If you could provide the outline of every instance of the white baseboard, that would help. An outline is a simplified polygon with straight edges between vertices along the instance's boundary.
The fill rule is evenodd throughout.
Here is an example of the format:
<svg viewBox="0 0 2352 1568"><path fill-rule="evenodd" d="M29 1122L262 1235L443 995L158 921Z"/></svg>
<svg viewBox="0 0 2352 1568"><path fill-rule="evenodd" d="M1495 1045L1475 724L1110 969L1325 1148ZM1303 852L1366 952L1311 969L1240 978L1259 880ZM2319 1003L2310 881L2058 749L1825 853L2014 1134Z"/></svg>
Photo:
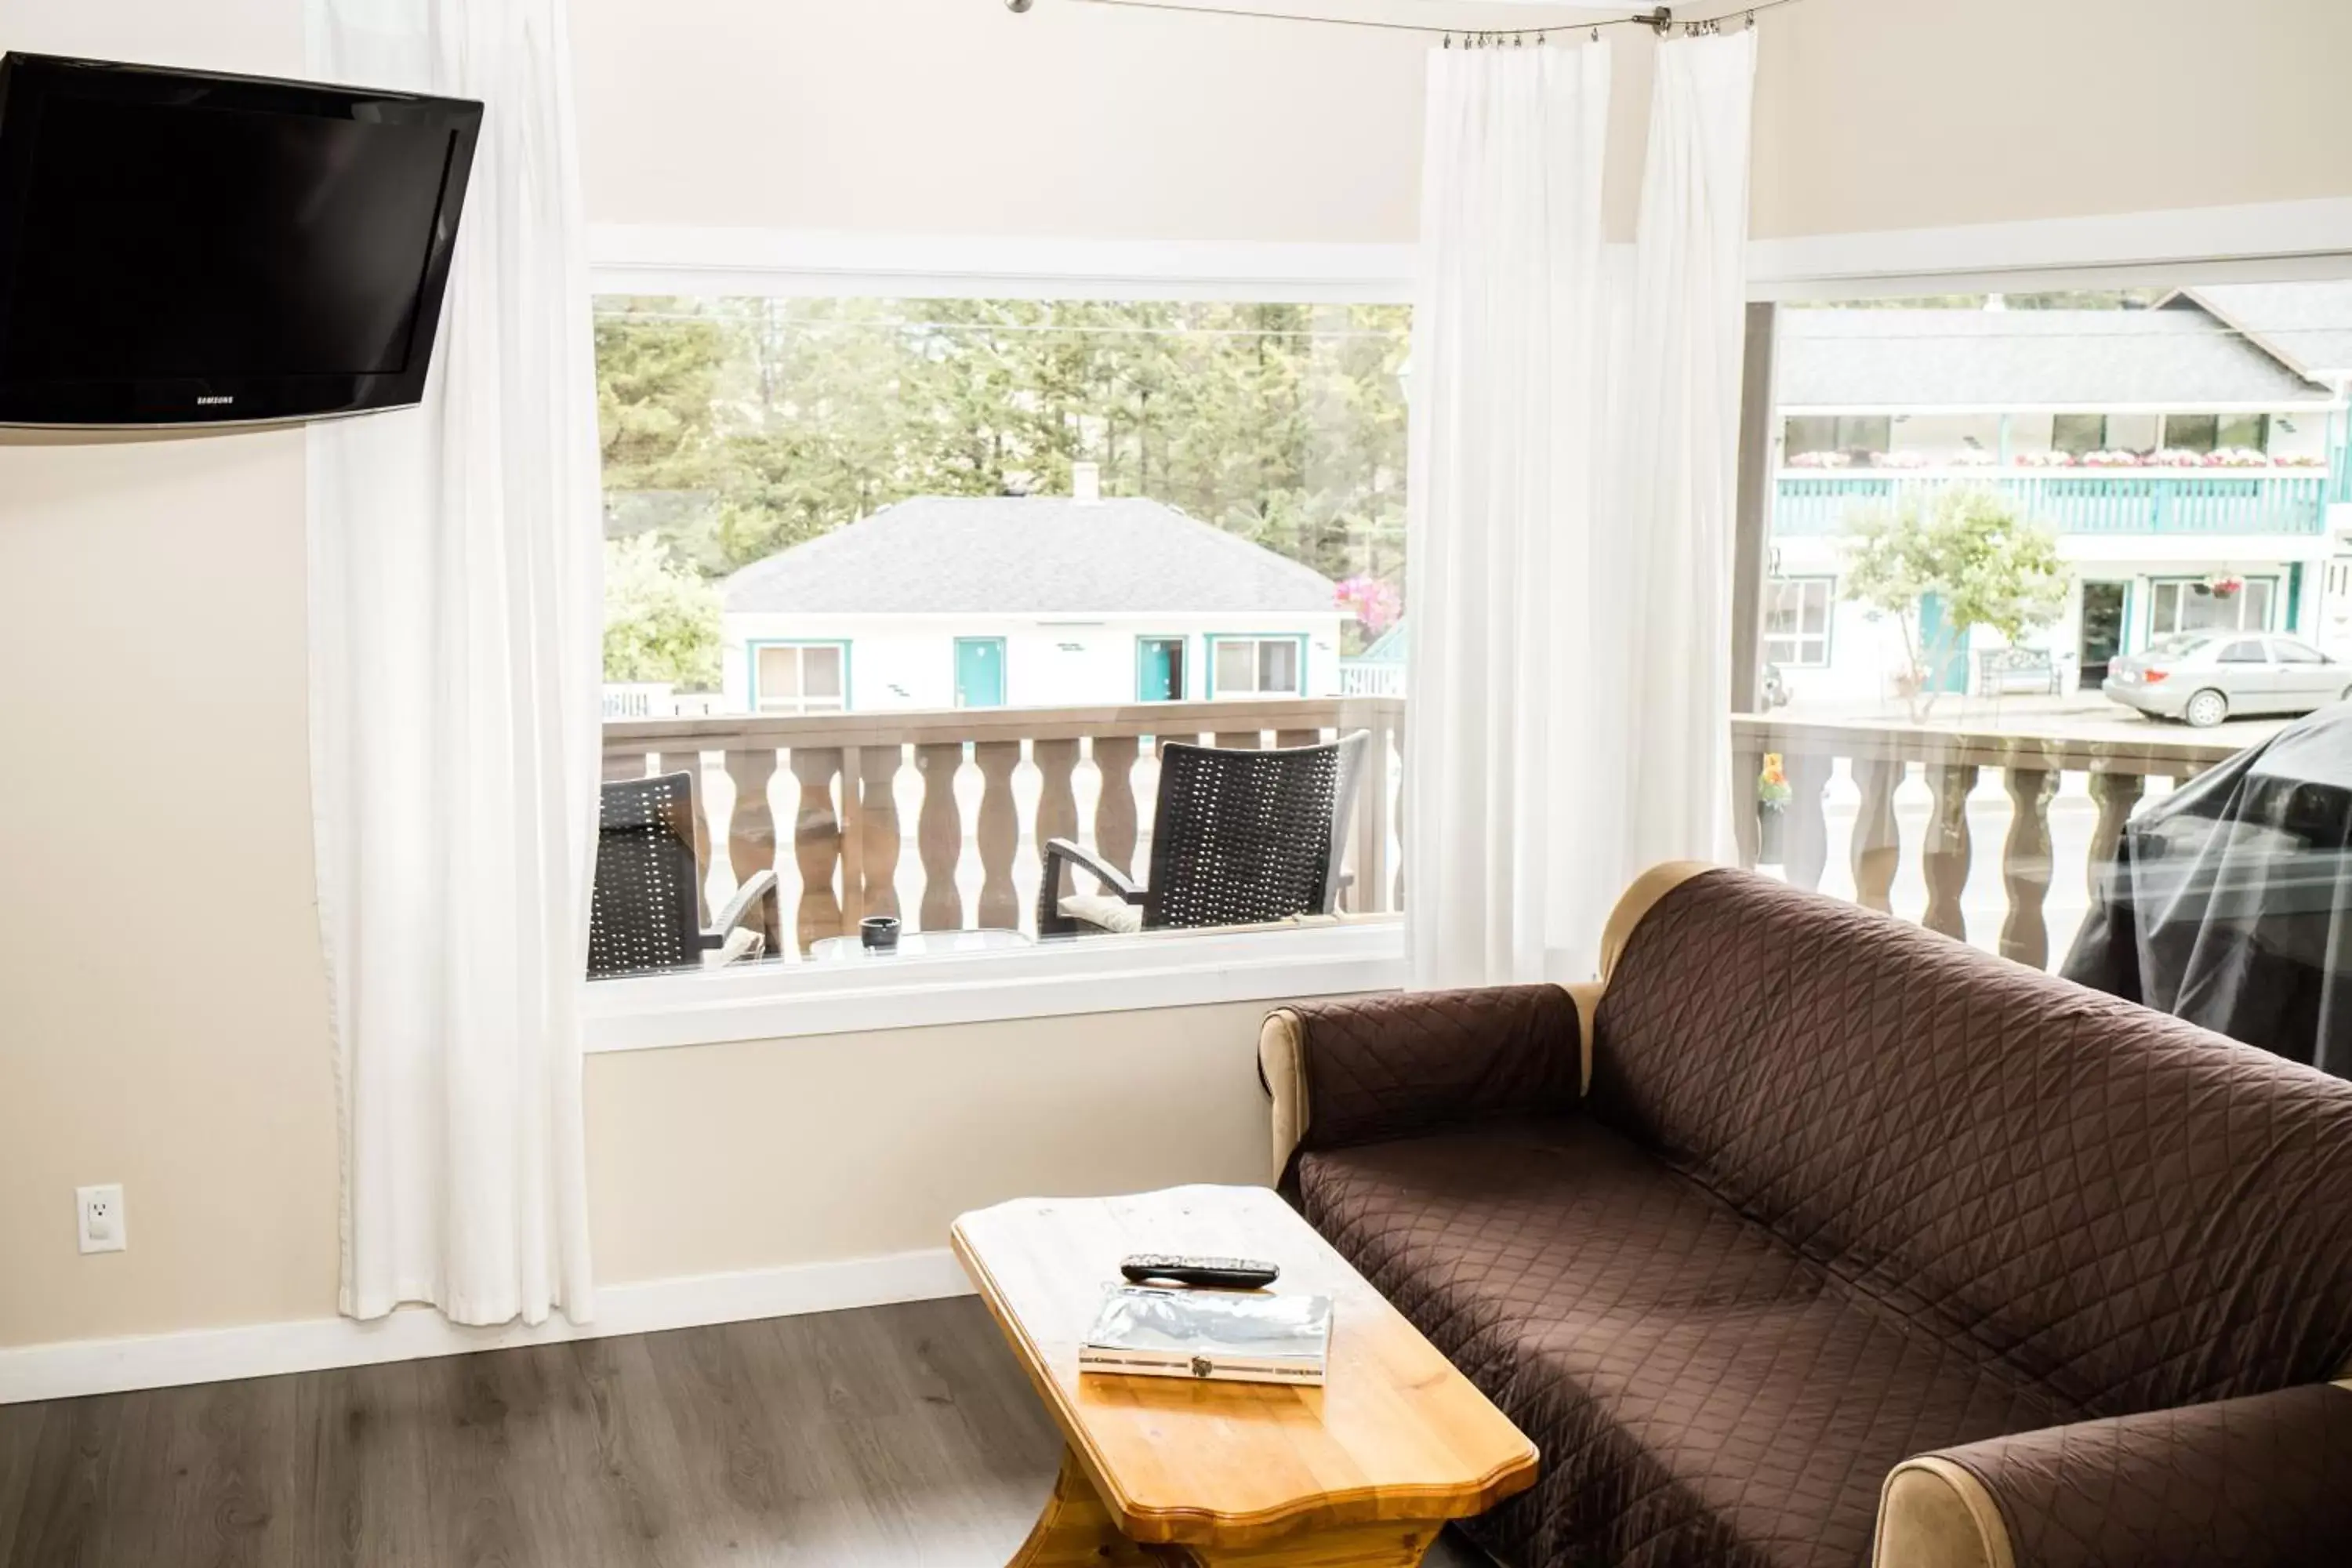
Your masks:
<svg viewBox="0 0 2352 1568"><path fill-rule="evenodd" d="M132 1337L0 1348L0 1405L262 1376L949 1297L970 1293L971 1287L950 1251L940 1248L747 1271L619 1284L599 1288L596 1321L581 1326L559 1316L538 1327L461 1328L429 1309L407 1309L367 1323L337 1317Z"/></svg>

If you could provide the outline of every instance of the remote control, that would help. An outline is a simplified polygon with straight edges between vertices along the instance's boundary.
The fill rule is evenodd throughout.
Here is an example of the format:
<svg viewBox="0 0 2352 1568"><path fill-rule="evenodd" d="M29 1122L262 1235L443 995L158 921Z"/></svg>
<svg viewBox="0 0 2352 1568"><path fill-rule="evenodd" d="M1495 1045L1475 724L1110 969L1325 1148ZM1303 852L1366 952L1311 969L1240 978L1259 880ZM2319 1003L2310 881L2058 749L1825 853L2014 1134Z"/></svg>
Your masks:
<svg viewBox="0 0 2352 1568"><path fill-rule="evenodd" d="M1272 1284L1279 1277L1279 1266L1270 1262L1237 1258L1189 1255L1139 1254L1125 1258L1119 1270L1129 1282L1165 1281L1193 1287L1253 1289Z"/></svg>

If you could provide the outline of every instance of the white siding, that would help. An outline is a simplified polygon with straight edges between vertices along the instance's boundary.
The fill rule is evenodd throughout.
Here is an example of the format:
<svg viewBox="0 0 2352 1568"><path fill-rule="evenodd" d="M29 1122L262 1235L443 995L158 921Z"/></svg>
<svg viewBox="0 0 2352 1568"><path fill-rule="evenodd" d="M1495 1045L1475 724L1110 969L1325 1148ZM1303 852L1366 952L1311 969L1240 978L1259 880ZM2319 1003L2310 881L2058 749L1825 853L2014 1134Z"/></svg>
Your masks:
<svg viewBox="0 0 2352 1568"><path fill-rule="evenodd" d="M733 613L725 616L724 689L730 710L748 710L751 699L751 667L752 646L769 642L846 643L852 710L936 710L956 707L956 644L959 638L1003 638L1007 706L1029 707L1130 703L1138 700L1138 640L1146 637L1182 637L1186 643L1187 700L1206 697L1207 637L1250 635L1301 637L1306 642L1305 695L1337 695L1339 690L1339 635L1343 616L1334 612L1311 614L1128 616L1045 619L1030 616L808 616Z"/></svg>

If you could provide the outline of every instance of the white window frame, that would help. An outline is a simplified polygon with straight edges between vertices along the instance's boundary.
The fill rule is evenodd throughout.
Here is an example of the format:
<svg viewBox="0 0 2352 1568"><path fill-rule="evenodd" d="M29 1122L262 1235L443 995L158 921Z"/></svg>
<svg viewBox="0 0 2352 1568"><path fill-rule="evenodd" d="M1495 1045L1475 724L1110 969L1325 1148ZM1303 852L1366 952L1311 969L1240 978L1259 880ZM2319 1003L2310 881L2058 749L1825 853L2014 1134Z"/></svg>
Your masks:
<svg viewBox="0 0 2352 1568"><path fill-rule="evenodd" d="M586 1049L601 1052L1392 990L1405 984L1405 946L1401 917L1307 921L1282 930L1172 931L1076 939L990 953L893 961L887 972L856 965L782 963L583 982ZM1288 303L1410 304L1415 298L1412 246L1200 244L904 237L599 226L591 229L591 290L597 295L1228 300ZM1299 691L1307 689L1307 639L1300 638ZM1198 679L1213 691L1213 643ZM844 653L845 701L852 660Z"/></svg>
<svg viewBox="0 0 2352 1568"><path fill-rule="evenodd" d="M1806 591L1818 587L1822 595L1822 632L1810 635L1801 631L1805 605L1801 599L1798 607L1799 632L1782 635L1762 630L1759 634L1766 660L1790 669L1817 669L1829 668L1833 658L1834 616L1836 602L1836 577L1827 574L1794 574L1767 577L1766 586L1769 593L1789 586ZM1773 654L1774 644L1791 644L1800 653L1807 643L1820 643L1820 658L1811 660L1795 657L1775 659ZM1768 604L1763 624L1769 628L1771 605Z"/></svg>
<svg viewBox="0 0 2352 1568"><path fill-rule="evenodd" d="M1236 700L1266 697L1306 696L1310 637L1303 633L1214 633L1205 635L1204 687L1208 700ZM1217 663L1219 655L1227 648L1245 646L1251 648L1252 685L1246 689L1229 689L1218 679ZM1259 683L1263 677L1265 649L1270 646L1287 644L1294 649L1293 685L1283 689L1268 689Z"/></svg>
<svg viewBox="0 0 2352 1568"><path fill-rule="evenodd" d="M747 640L750 706L754 715L784 716L848 712L852 644L845 639L752 638ZM797 655L795 668L803 691L798 697L770 704L761 667L767 652L790 649ZM806 655L812 648L835 651L839 664L840 692L835 699L811 699L805 692Z"/></svg>

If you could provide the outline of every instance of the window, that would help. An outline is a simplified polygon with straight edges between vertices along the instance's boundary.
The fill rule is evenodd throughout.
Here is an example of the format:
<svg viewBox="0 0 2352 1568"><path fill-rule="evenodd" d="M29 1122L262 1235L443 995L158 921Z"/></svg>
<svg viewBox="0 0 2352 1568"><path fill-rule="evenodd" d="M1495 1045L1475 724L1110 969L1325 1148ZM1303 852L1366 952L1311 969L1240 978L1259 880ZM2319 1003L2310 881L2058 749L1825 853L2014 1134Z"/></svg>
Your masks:
<svg viewBox="0 0 2352 1568"><path fill-rule="evenodd" d="M2217 423L2216 445L2219 449L2239 449L2266 452L2269 445L2270 416L2263 414L2222 416Z"/></svg>
<svg viewBox="0 0 2352 1568"><path fill-rule="evenodd" d="M2305 644L2291 638L2273 637L2271 644L2275 658L2282 664L2313 665L2329 662L2324 654Z"/></svg>
<svg viewBox="0 0 2352 1568"><path fill-rule="evenodd" d="M1836 453L1858 460L1891 450L1893 416L1885 415L1792 416L1786 422L1784 460L1804 455Z"/></svg>
<svg viewBox="0 0 2352 1568"><path fill-rule="evenodd" d="M845 669L848 649L841 644L754 644L755 672L753 710L771 714L801 714L846 710Z"/></svg>
<svg viewBox="0 0 2352 1568"><path fill-rule="evenodd" d="M2226 645L2218 656L2218 662L2228 664L2267 664L2268 657L2262 640L2253 638L2242 638Z"/></svg>
<svg viewBox="0 0 2352 1568"><path fill-rule="evenodd" d="M2211 453L2219 442L2220 419L2213 415L2168 415L2164 417L2161 445L2166 448L2200 453Z"/></svg>
<svg viewBox="0 0 2352 1568"><path fill-rule="evenodd" d="M1213 698L1301 694L1303 639L1293 637L1212 637L1210 640Z"/></svg>
<svg viewBox="0 0 2352 1568"><path fill-rule="evenodd" d="M2053 420L2052 449L2077 457L2108 448L2108 419L2104 414L2057 414Z"/></svg>
<svg viewBox="0 0 2352 1568"><path fill-rule="evenodd" d="M1342 666L1403 625L1409 307L1380 304L1066 300L602 297L594 306L608 550L606 678L631 692L605 730L604 778L614 785L696 767L691 869L706 924L770 873L777 884L702 963L793 991L937 963L1102 964L1103 943L1200 952L1150 930L1101 879L1057 861L1046 888L1047 843L1068 838L1121 876L1148 886L1157 846L1160 736L1264 751L1370 731L1371 748L1337 831L1346 875L1337 911L1279 889L1234 900L1234 923L1395 912L1402 693L1349 695ZM893 969L861 970L860 921L885 914L903 922Z"/></svg>
<svg viewBox="0 0 2352 1568"><path fill-rule="evenodd" d="M1759 668L1733 671L1731 732L1738 850L1762 871L1923 922L1981 947L2053 969L2063 963L2107 870L2108 844L2084 830L2124 797L2156 805L2175 783L2146 756L2121 757L2115 740L2163 741L2164 711L2196 690L2145 677L2152 644L2211 661L2242 642L2247 700L2231 692L2231 721L2258 735L2273 688L2332 700L2352 685L2342 666L2307 663L2352 608L2352 548L2317 573L2336 531L2316 471L2326 439L2305 413L2227 413L2265 396L2226 368L2242 361L2288 388L2299 380L2271 332L2250 333L2201 309L2194 284L1990 295L1880 279L1904 297L1749 305L1750 324L1771 321L1774 408L1742 407L1742 488L1765 511L1739 520L1730 627ZM1942 849L1965 823L1979 844L2049 842L2053 874L2005 903L1997 877L1943 886ZM2352 324L2339 280L2279 286L2263 302L2282 321ZM2151 460L2165 447L2193 448L2197 458Z"/></svg>
<svg viewBox="0 0 2352 1568"><path fill-rule="evenodd" d="M2151 641L2174 632L2267 630L2275 579L2252 577L2231 592L2216 591L2216 586L2202 582L2158 581L2151 586Z"/></svg>
<svg viewBox="0 0 2352 1568"><path fill-rule="evenodd" d="M1826 668L1830 663L1830 626L1835 580L1827 577L1774 578L1768 585L1763 627L1765 661L1787 668Z"/></svg>

